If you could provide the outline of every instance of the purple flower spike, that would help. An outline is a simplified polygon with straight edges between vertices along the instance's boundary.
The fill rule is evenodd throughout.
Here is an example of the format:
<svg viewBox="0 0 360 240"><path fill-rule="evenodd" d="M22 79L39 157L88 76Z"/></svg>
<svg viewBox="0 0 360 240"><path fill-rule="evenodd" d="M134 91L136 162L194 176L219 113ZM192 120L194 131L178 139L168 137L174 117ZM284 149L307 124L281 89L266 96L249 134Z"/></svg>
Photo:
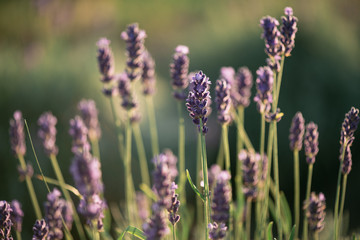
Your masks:
<svg viewBox="0 0 360 240"><path fill-rule="evenodd" d="M285 56L289 56L292 54L290 54L292 50L295 46L295 35L298 29L297 27L297 23L298 19L297 18L293 16L293 9L290 7L286 7L284 11L284 12L286 16L281 17L282 23L282 25L280 30L281 32L281 41L285 48Z"/></svg>
<svg viewBox="0 0 360 240"><path fill-rule="evenodd" d="M143 229L147 240L156 240L163 239L163 237L167 235L170 231L168 227L167 218L166 220L166 215L162 206L155 202L152 206L152 212L153 212L151 217L147 222L143 224Z"/></svg>
<svg viewBox="0 0 360 240"><path fill-rule="evenodd" d="M221 240L225 238L228 227L223 223L222 222L219 226L215 221L214 223L210 223L208 224L209 234L209 238L213 240Z"/></svg>
<svg viewBox="0 0 360 240"><path fill-rule="evenodd" d="M97 42L98 52L97 57L98 61L99 69L103 77L102 77L101 81L105 83L108 83L113 79L114 75L114 60L112 51L110 47L110 42L111 41L106 38L102 38Z"/></svg>
<svg viewBox="0 0 360 240"><path fill-rule="evenodd" d="M155 63L151 55L148 51L145 51L143 55L143 69L142 76L143 90L143 94L146 95L153 95L155 92L155 86L156 82L155 73Z"/></svg>
<svg viewBox="0 0 360 240"><path fill-rule="evenodd" d="M49 227L49 233L48 235L49 239L63 239L64 235L63 230L62 218L62 214L63 208L65 204L65 200L64 200L60 198L61 194L59 190L55 188L54 189L54 190L47 195L47 200L45 203L45 220L47 223Z"/></svg>
<svg viewBox="0 0 360 240"><path fill-rule="evenodd" d="M223 78L217 80L216 83L215 91L216 95L215 101L217 106L218 116L218 121L222 124L227 124L231 121L230 110L231 104L230 87L230 83L228 82Z"/></svg>
<svg viewBox="0 0 360 240"><path fill-rule="evenodd" d="M315 123L311 122L310 123L306 125L306 129L304 141L304 147L306 158L307 163L310 164L314 164L316 155L317 155L319 150L318 145L318 138L319 134L318 131L318 127Z"/></svg>
<svg viewBox="0 0 360 240"><path fill-rule="evenodd" d="M180 201L178 199L178 194L175 193L175 190L179 187L174 183L176 182L172 182L171 189L172 193L171 204L170 208L168 208L169 216L169 220L173 226L180 220L180 216L178 214L179 209L180 205Z"/></svg>
<svg viewBox="0 0 360 240"><path fill-rule="evenodd" d="M15 111L13 117L15 118L10 120L10 130L9 128L10 138L11 148L14 155L25 155L26 151L25 137L24 132L24 120L23 120L21 111Z"/></svg>
<svg viewBox="0 0 360 240"><path fill-rule="evenodd" d="M14 227L17 232L21 232L22 230L22 225L24 214L22 210L22 207L19 201L15 200L13 200L10 204L12 210L10 219L14 225Z"/></svg>
<svg viewBox="0 0 360 240"><path fill-rule="evenodd" d="M352 166L352 155L350 145L347 145L345 149L344 158L342 164L342 171L343 175L346 175L350 173ZM341 160L341 159L343 148L340 148L340 162Z"/></svg>
<svg viewBox="0 0 360 240"><path fill-rule="evenodd" d="M223 79L231 86L232 86L235 80L234 81L235 76L235 72L234 68L230 67L222 67L220 70L220 75L219 79Z"/></svg>
<svg viewBox="0 0 360 240"><path fill-rule="evenodd" d="M257 104L257 108L260 113L266 113L270 111L272 101L273 101L272 95L273 85L273 73L271 69L269 67L265 66L266 67L261 67L256 71L257 75L256 83L257 93L255 97L254 96L254 100Z"/></svg>
<svg viewBox="0 0 360 240"><path fill-rule="evenodd" d="M88 132L88 130L85 124L80 116L75 116L75 118L70 120L70 126L69 133L73 139L72 144L72 152L76 154L78 152L82 152L84 148L88 148L89 150L90 146L87 138Z"/></svg>
<svg viewBox="0 0 360 240"><path fill-rule="evenodd" d="M260 21L260 25L263 29L262 38L264 38L265 42L265 51L268 55L273 57L283 52L284 48L284 47L280 41L280 39L279 39L281 35L277 27L279 26L279 22L274 18L269 16L265 17L263 17Z"/></svg>
<svg viewBox="0 0 360 240"><path fill-rule="evenodd" d="M208 129L206 126L208 113L210 108L209 106L210 94L209 90L211 82L210 82L208 77L201 71L196 73L191 83L192 87L188 95L187 101L186 105L189 112L190 117L193 119L193 123L198 126L198 131L204 134L208 133ZM202 123L202 130L200 124L200 119Z"/></svg>
<svg viewBox="0 0 360 240"><path fill-rule="evenodd" d="M260 155L258 154L251 153L244 150L239 153L238 159L242 162L242 166L243 188L243 192L246 198L256 199L258 196L258 187L259 181L263 179L261 178L266 178L266 175L264 175L260 176L259 166L261 159ZM266 164L263 164L264 172L268 172L266 171L267 165L267 161L266 159Z"/></svg>
<svg viewBox="0 0 360 240"><path fill-rule="evenodd" d="M125 72L117 75L118 83L118 90L120 95L122 99L122 107L126 109L126 110L130 110L137 107L137 104L134 98L133 97L131 90L131 85L130 80Z"/></svg>
<svg viewBox="0 0 360 240"><path fill-rule="evenodd" d="M12 209L10 205L10 204L5 201L0 201L0 239L8 240L12 240L13 239L11 236L11 228L13 224L11 220Z"/></svg>
<svg viewBox="0 0 360 240"><path fill-rule="evenodd" d="M277 55L271 58L267 58L266 61L267 66L269 66L271 70L278 72L276 73L280 72L281 64L280 65L281 57L282 56Z"/></svg>
<svg viewBox="0 0 360 240"><path fill-rule="evenodd" d="M53 155L57 156L58 152L58 148L56 145L56 137L57 129L56 131L57 118L50 112L46 112L42 114L38 120L39 130L38 129L38 134L39 138L41 138L45 152L48 156Z"/></svg>
<svg viewBox="0 0 360 240"><path fill-rule="evenodd" d="M78 208L79 213L86 218L87 222L88 225L91 226L95 227L100 231L102 230L103 226L104 211L107 207L106 203L102 200L98 194L92 194L94 195L84 197L82 200L81 198ZM96 222L96 226L93 226L93 222Z"/></svg>
<svg viewBox="0 0 360 240"><path fill-rule="evenodd" d="M160 154L160 155L154 158L153 161L155 168L153 171L152 175L153 179L153 190L158 197L158 204L163 207L168 208L171 204L171 200L172 196L171 187L173 179L172 178L170 169L168 164L168 160L165 154Z"/></svg>
<svg viewBox="0 0 360 240"><path fill-rule="evenodd" d="M39 220L36 220L36 221L33 227L33 235L32 240L48 240L49 238L48 239L49 228L45 220L43 219Z"/></svg>
<svg viewBox="0 0 360 240"><path fill-rule="evenodd" d="M235 108L239 107L240 106L244 107L244 108L249 106L250 102L251 90L251 88L253 84L253 77L250 71L247 67L242 67L240 68L239 68L236 74L234 83L232 86L231 97L232 95L232 101Z"/></svg>
<svg viewBox="0 0 360 240"><path fill-rule="evenodd" d="M98 116L98 111L96 107L95 101L91 100L86 100L84 99L79 102L78 106L78 110L79 110L84 123L88 130L88 133L89 139L93 140L97 140L100 138L101 134L101 130L99 125Z"/></svg>
<svg viewBox="0 0 360 240"><path fill-rule="evenodd" d="M357 129L358 125L360 121L359 113L359 109L352 107L349 112L345 115L345 118L342 124L341 134L340 143L342 146L344 143L344 142L348 145L352 145L352 143L354 139L354 134Z"/></svg>
<svg viewBox="0 0 360 240"><path fill-rule="evenodd" d="M313 192L312 191L310 198L305 204L304 208L306 211L306 216L308 220L309 228L311 232L319 232L323 230L325 225L324 221L326 213L325 210L326 208L325 197L323 193L319 193L319 195L317 195Z"/></svg>
<svg viewBox="0 0 360 240"><path fill-rule="evenodd" d="M172 80L172 85L174 90L173 95L177 100L182 100L186 99L186 95L184 91L188 86L189 84L188 76L189 60L188 56L187 56L189 52L189 48L183 45L179 45L175 48L175 52L173 56L173 61L170 65L170 74L173 81Z"/></svg>
<svg viewBox="0 0 360 240"><path fill-rule="evenodd" d="M127 67L126 71L127 75L131 82L141 77L143 64L143 54L145 50L144 43L146 36L145 31L140 29L137 23L132 24L128 25L126 31L121 32L121 38L126 42L127 48Z"/></svg>
<svg viewBox="0 0 360 240"><path fill-rule="evenodd" d="M305 121L301 112L297 112L294 117L293 116L292 123L290 129L289 142L290 140L290 148L293 152L295 150L299 151L302 149L303 139L305 127Z"/></svg>
<svg viewBox="0 0 360 240"><path fill-rule="evenodd" d="M211 207L212 211L211 218L214 221L218 223L225 223L225 224L229 221L230 207L231 197L232 199L231 190L231 186L229 182L231 177L229 172L227 171L221 171L216 180L216 187L215 185L212 201Z"/></svg>

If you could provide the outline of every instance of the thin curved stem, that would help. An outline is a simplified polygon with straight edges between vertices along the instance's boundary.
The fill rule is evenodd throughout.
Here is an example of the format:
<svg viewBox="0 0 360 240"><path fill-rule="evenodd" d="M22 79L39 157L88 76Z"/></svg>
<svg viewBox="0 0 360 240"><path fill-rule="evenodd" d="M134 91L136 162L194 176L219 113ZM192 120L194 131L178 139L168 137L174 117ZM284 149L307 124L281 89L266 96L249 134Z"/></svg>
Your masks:
<svg viewBox="0 0 360 240"><path fill-rule="evenodd" d="M209 192L208 173L207 160L206 149L206 145L205 136L202 132L203 126L202 120L200 120L200 127L201 131L198 133L201 135L202 155L202 165L204 184L204 190L205 198L204 205L205 225L205 239L208 239L208 229L207 227L210 221L210 197Z"/></svg>
<svg viewBox="0 0 360 240"><path fill-rule="evenodd" d="M295 228L295 234L294 239L297 239L298 237L299 228L300 218L300 178L299 171L300 173L299 162L299 151L295 149L293 152L294 158L294 206L295 212L294 216Z"/></svg>
<svg viewBox="0 0 360 240"><path fill-rule="evenodd" d="M196 177L197 181L195 181L199 184L201 180L200 174L199 174L201 170L202 172L201 165L202 167L201 149L202 149L201 142L201 136L199 133L197 143L196 168ZM204 216L201 205L202 205L202 201L200 198L196 198L197 216L197 224L200 225L201 221L201 217ZM199 188L200 190L200 186L198 186Z"/></svg>
<svg viewBox="0 0 360 240"><path fill-rule="evenodd" d="M340 210L339 216L338 231L338 237L341 238L342 222L343 213L345 201L346 192L347 178L348 174L346 174L343 176L342 191L341 197Z"/></svg>
<svg viewBox="0 0 360 240"><path fill-rule="evenodd" d="M308 171L307 187L306 191L306 195L305 202L307 202L308 201L310 197L311 187L312 178L313 168L313 164L309 164ZM306 217L304 214L303 229L303 239L306 240L308 239L308 222Z"/></svg>
<svg viewBox="0 0 360 240"><path fill-rule="evenodd" d="M146 99L148 113L149 119L150 128L151 140L152 150L153 156L157 156L159 153L159 148L158 137L156 121L155 112L153 101L153 98L150 96L149 95Z"/></svg>
<svg viewBox="0 0 360 240"><path fill-rule="evenodd" d="M171 225L173 226L172 229L173 236L173 240L176 240L176 236L175 225Z"/></svg>
<svg viewBox="0 0 360 240"><path fill-rule="evenodd" d="M180 201L184 206L186 203L186 176L185 169L186 171L185 162L185 131L184 118L182 115L182 105L180 101L178 101L178 107L179 127L178 153L179 159L179 165L180 175L179 184L181 189L180 196Z"/></svg>
<svg viewBox="0 0 360 240"><path fill-rule="evenodd" d="M282 240L283 236L282 235L282 226L281 219L280 206L280 202L279 177L278 157L278 153L277 130L277 125L275 121L274 124L274 143L273 156L274 160L273 165L274 163L274 179L276 187L276 212L277 221L278 237L279 240Z"/></svg>
<svg viewBox="0 0 360 240"><path fill-rule="evenodd" d="M225 157L225 168L231 175L231 172L230 154L228 138L228 126L225 124L222 125L222 130L223 146Z"/></svg>

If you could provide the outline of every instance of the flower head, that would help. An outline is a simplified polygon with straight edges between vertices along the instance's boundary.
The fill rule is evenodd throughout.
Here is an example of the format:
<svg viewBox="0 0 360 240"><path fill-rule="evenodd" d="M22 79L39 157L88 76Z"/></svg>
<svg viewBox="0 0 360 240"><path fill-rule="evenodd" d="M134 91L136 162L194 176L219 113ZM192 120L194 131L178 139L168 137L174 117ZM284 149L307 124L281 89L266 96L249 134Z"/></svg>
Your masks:
<svg viewBox="0 0 360 240"><path fill-rule="evenodd" d="M79 102L78 107L79 112L80 111L81 118L82 118L84 123L88 130L88 133L89 139L93 140L95 139L99 139L101 135L101 130L99 124L98 115L98 111L96 107L95 101L91 100L86 100L84 99Z"/></svg>
<svg viewBox="0 0 360 240"><path fill-rule="evenodd" d="M166 155L162 153L156 157L152 160L155 166L155 167L152 174L153 180L153 190L158 197L158 205L167 208L171 205L171 201L172 195L171 186L173 181L173 177L171 174L171 170L168 163L168 159Z"/></svg>
<svg viewBox="0 0 360 240"><path fill-rule="evenodd" d="M45 220L43 219L40 220L36 220L36 221L33 227L33 235L32 240L46 240L50 238L48 238L49 228Z"/></svg>
<svg viewBox="0 0 360 240"><path fill-rule="evenodd" d="M293 9L290 7L286 7L284 10L285 16L281 16L282 25L280 31L281 31L281 35L280 39L285 48L285 56L290 56L290 54L292 50L295 46L295 35L298 29L297 27L297 23L298 19L297 18L293 16Z"/></svg>
<svg viewBox="0 0 360 240"><path fill-rule="evenodd" d="M293 118L292 120L292 124L291 124L289 137L290 143L290 149L300 151L302 148L303 139L305 128L305 121L301 113L302 112L297 112Z"/></svg>
<svg viewBox="0 0 360 240"><path fill-rule="evenodd" d="M347 145L345 148L344 158L342 162L342 173L345 175L350 173L352 166L352 155L350 145ZM340 148L340 162L342 159L341 157L342 155L343 148Z"/></svg>
<svg viewBox="0 0 360 240"><path fill-rule="evenodd" d="M13 239L11 236L11 228L13 224L11 220L11 214L13 210L12 209L9 203L5 201L0 201L0 239L8 240L12 240Z"/></svg>
<svg viewBox="0 0 360 240"><path fill-rule="evenodd" d="M152 206L152 212L153 212L150 219L148 219L148 221L143 224L143 229L147 240L157 240L161 239L165 236L170 232L166 218L166 215L162 206L155 202Z"/></svg>
<svg viewBox="0 0 360 240"><path fill-rule="evenodd" d="M155 92L155 86L156 82L155 73L155 63L151 55L148 51L145 51L143 55L143 67L142 76L143 90L143 94L146 95L153 95Z"/></svg>
<svg viewBox="0 0 360 240"><path fill-rule="evenodd" d="M143 192L137 191L136 194L136 201L137 207L139 211L139 214L138 212L140 219L144 222L149 216L149 204L148 200L146 196Z"/></svg>
<svg viewBox="0 0 360 240"><path fill-rule="evenodd" d="M11 218L12 223L13 223L15 228L17 232L21 232L22 230L22 225L24 214L23 210L22 212L22 207L19 201L15 200L12 200L10 204L12 210L10 220Z"/></svg>
<svg viewBox="0 0 360 240"><path fill-rule="evenodd" d="M169 216L169 221L170 221L172 225L174 225L180 220L180 216L178 214L179 209L180 205L180 201L178 199L178 194L175 193L175 190L179 187L174 183L176 182L172 182L171 189L172 194L171 203L170 207L168 208Z"/></svg>
<svg viewBox="0 0 360 240"><path fill-rule="evenodd" d="M172 84L174 91L173 96L178 100L182 100L186 99L186 95L183 91L188 87L189 83L188 79L189 57L188 59L189 48L183 45L179 45L175 48L175 52L173 56L173 61L170 65L170 73L172 80Z"/></svg>
<svg viewBox="0 0 360 240"><path fill-rule="evenodd" d="M11 148L14 155L25 155L26 151L25 137L24 132L24 120L23 120L21 111L15 111L13 117L15 118L10 120L10 130L9 128L10 138Z"/></svg>
<svg viewBox="0 0 360 240"><path fill-rule="evenodd" d="M225 223L225 224L229 221L230 213L230 204L232 196L231 193L232 190L229 182L231 177L229 172L227 171L221 171L219 175L217 176L216 181L216 187L215 185L212 201L211 207L212 211L211 218L214 221L218 223Z"/></svg>
<svg viewBox="0 0 360 240"><path fill-rule="evenodd" d="M104 211L107 207L106 203L102 200L98 194L95 194L86 196L82 199L81 198L78 208L79 213L86 218L87 222L88 225L98 229L99 231L102 230L103 226ZM95 222L97 223L94 227L93 223Z"/></svg>
<svg viewBox="0 0 360 240"><path fill-rule="evenodd" d="M215 221L214 223L210 223L208 224L209 234L209 238L213 240L220 240L225 238L228 227L227 229L227 226L223 223L222 222L219 226Z"/></svg>
<svg viewBox="0 0 360 240"><path fill-rule="evenodd" d="M262 38L264 38L265 42L265 51L268 55L273 57L274 56L278 55L283 52L284 47L280 41L280 37L281 35L278 29L279 23L275 18L268 16L264 17L260 20L260 25L263 29Z"/></svg>
<svg viewBox="0 0 360 240"><path fill-rule="evenodd" d="M258 186L259 182L261 179L259 166L261 159L260 155L258 154L248 152L244 150L239 153L238 159L242 162L242 168L243 192L246 198L249 198L254 199L258 197Z"/></svg>
<svg viewBox="0 0 360 240"><path fill-rule="evenodd" d="M215 101L217 106L218 116L218 121L222 124L226 124L230 122L231 120L230 112L231 102L230 89L230 85L224 78L220 78L220 79L216 81L216 86L215 90L216 96Z"/></svg>
<svg viewBox="0 0 360 240"><path fill-rule="evenodd" d="M326 213L325 211L326 205L325 201L325 197L323 193L319 193L319 195L316 195L313 191L310 196L310 198L305 204L304 208L306 212L306 216L308 220L309 228L311 232L319 232L323 230L325 224L324 221Z"/></svg>
<svg viewBox="0 0 360 240"><path fill-rule="evenodd" d="M122 107L126 109L126 110L130 110L135 108L137 107L137 103L134 98L131 89L131 85L130 80L125 72L122 73L117 75L118 83L118 91L122 99Z"/></svg>
<svg viewBox="0 0 360 240"><path fill-rule="evenodd" d="M349 112L345 115L345 118L342 124L341 134L340 143L342 145L345 143L351 146L354 139L354 134L357 129L358 126L360 121L359 111L360 110L353 107L352 107Z"/></svg>
<svg viewBox="0 0 360 240"><path fill-rule="evenodd" d="M240 106L247 107L248 107L250 103L251 89L251 88L253 84L253 79L252 75L250 71L247 67L243 67L239 68L235 76L235 80L231 91L233 105L236 107Z"/></svg>
<svg viewBox="0 0 360 240"><path fill-rule="evenodd" d="M266 67L261 67L256 71L257 75L256 83L257 93L255 97L254 96L254 100L257 104L257 108L260 113L265 113L270 111L272 100L273 102L272 94L274 77L273 79L273 73L271 69L269 67L265 66Z"/></svg>
<svg viewBox="0 0 360 240"><path fill-rule="evenodd" d="M319 134L318 131L318 127L315 123L311 122L310 123L306 125L306 130L304 140L304 147L306 158L306 160L308 164L312 164L315 162L315 158L318 153L319 150L318 145L318 138Z"/></svg>
<svg viewBox="0 0 360 240"><path fill-rule="evenodd" d="M48 156L53 155L57 155L58 151L58 147L56 145L56 137L57 129L56 131L57 118L49 112L46 112L42 114L38 120L39 129L38 134L38 135L41 139L42 140L45 152Z"/></svg>
<svg viewBox="0 0 360 240"><path fill-rule="evenodd" d="M75 153L83 151L84 148L90 148L90 145L87 138L88 132L88 130L84 122L80 116L75 116L75 118L70 120L70 126L69 133L73 139L72 144L72 152Z"/></svg>

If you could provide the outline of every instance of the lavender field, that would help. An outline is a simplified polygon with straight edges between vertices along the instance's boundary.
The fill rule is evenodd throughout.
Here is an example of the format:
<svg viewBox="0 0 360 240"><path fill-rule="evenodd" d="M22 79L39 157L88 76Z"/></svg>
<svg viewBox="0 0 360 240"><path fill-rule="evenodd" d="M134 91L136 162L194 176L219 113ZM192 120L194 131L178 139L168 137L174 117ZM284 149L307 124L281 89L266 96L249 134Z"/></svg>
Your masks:
<svg viewBox="0 0 360 240"><path fill-rule="evenodd" d="M3 187L0 193L0 239L286 239L360 239L359 198L360 166L359 117L360 62L358 2L348 4L331 1L288 3L258 1L243 3L232 1L202 3L189 1L178 3L127 1L79 2L39 1L17 4L9 2L0 3L0 30L0 53L1 105L0 132L1 150L0 179Z"/></svg>

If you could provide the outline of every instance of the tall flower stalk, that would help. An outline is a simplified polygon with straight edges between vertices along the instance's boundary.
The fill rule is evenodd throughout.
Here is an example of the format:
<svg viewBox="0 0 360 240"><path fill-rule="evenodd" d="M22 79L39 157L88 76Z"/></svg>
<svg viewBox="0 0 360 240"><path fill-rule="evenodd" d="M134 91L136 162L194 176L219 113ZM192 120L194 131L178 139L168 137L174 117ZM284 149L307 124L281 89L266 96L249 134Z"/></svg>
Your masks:
<svg viewBox="0 0 360 240"><path fill-rule="evenodd" d="M18 159L20 163L20 168L24 175L26 183L29 193L32 204L37 218L41 220L42 216L39 204L36 195L31 179L32 174L29 174L28 167L25 161L24 156L26 152L26 148L24 130L24 121L22 117L22 113L16 110L13 116L14 118L10 120L10 131L9 129L11 148L13 153Z"/></svg>
<svg viewBox="0 0 360 240"><path fill-rule="evenodd" d="M206 149L205 134L209 131L206 125L209 108L208 104L209 104L210 95L209 88L211 83L204 73L201 71L196 73L191 82L192 88L189 92L186 105L189 112L190 117L193 119L193 123L197 126L201 139L202 152L201 150L202 169L204 180L204 194L205 198L204 203L204 213L205 223L207 227L210 220L210 200L207 163ZM205 239L209 238L208 237L208 230L209 229L205 228Z"/></svg>

